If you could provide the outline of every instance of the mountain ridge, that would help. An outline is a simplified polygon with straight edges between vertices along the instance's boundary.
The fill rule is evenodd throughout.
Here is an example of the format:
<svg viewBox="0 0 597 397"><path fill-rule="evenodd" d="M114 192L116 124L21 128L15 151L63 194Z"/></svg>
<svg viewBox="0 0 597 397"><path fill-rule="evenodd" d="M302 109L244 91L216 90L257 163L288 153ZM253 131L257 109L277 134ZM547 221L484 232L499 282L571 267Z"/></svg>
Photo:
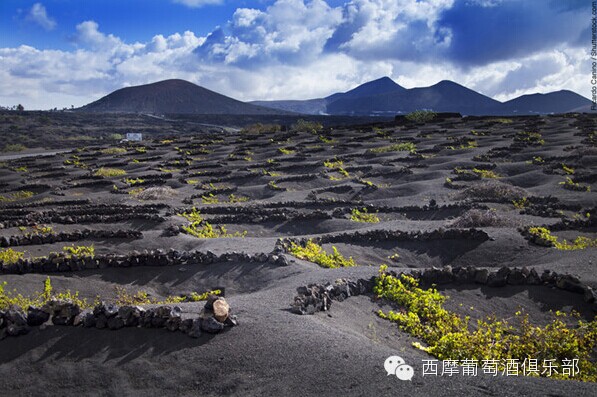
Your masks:
<svg viewBox="0 0 597 397"><path fill-rule="evenodd" d="M187 114L273 115L290 114L356 116L366 116L377 115L390 116L424 109L439 112L456 112L466 115L516 115L564 113L590 109L591 101L572 91L563 90L542 94L527 94L505 102L498 101L450 80L444 80L427 87L404 88L387 76L362 84L348 91L335 93L323 98L303 100L258 101L242 102L184 80L173 79L137 86L122 88L76 110L86 112L120 112L124 113Z"/></svg>
<svg viewBox="0 0 597 397"><path fill-rule="evenodd" d="M249 115L280 114L281 111L239 101L181 79L170 79L148 84L121 88L89 104L77 109L78 111L91 112L174 114L244 114Z"/></svg>
<svg viewBox="0 0 597 397"><path fill-rule="evenodd" d="M347 92L333 94L327 97L300 101L260 101L250 102L264 106L289 111L298 111L307 103L311 105L305 108L313 114L348 115L387 115L408 113L415 110L425 109L440 112L456 112L466 115L517 115L563 113L589 110L591 104L590 100L572 91L563 90L542 94L534 94L524 95L505 102L498 101L450 80L443 80L433 85L426 87L418 87L407 89L395 83L388 76L363 84ZM374 93L364 90L365 87L371 87L383 80L388 87L388 80L394 83L397 89Z"/></svg>

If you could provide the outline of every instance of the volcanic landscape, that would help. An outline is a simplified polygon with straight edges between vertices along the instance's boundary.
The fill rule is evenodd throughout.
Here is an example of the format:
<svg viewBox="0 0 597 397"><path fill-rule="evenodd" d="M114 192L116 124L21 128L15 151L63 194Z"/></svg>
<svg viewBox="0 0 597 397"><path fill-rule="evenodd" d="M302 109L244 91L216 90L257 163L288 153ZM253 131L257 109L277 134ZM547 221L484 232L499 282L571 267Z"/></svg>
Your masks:
<svg viewBox="0 0 597 397"><path fill-rule="evenodd" d="M534 324L547 324L557 312L573 312L588 322L595 317L596 258L597 117L584 114L506 117L467 117L440 113L428 121L403 117L370 123L297 121L280 128L265 123L221 128L180 119L94 114L90 123L75 120L69 126L73 138L46 139L61 130L66 116L30 114L19 116L36 133L30 137L46 149L0 158L0 249L25 253L16 260L2 264L0 278L6 294L32 296L41 293L48 276L54 292L77 292L80 299L104 301L103 313L92 315L89 309L58 315L40 325L23 325L5 313L0 329L0 389L7 395L156 395L161 391L170 395L400 395L413 396L444 395L595 395L595 383L545 377L489 375L423 376L423 361L435 358L412 343L421 341L377 314L394 306L373 293L373 283L384 263L388 272L411 274L449 298L445 306L461 316L509 318L523 310ZM223 330L190 333L191 319L200 316L206 301L186 298L218 290L232 309ZM128 325L112 305L124 296L145 311L169 320ZM296 254L311 243L323 248L328 257L351 259L357 266L325 268ZM395 354L415 369L411 382L387 375L384 361ZM83 130L94 123L96 130L143 132L143 141L122 141ZM564 240L586 242L582 249L558 249ZM93 252L79 253L76 247L93 247ZM5 111L5 126L16 121Z"/></svg>

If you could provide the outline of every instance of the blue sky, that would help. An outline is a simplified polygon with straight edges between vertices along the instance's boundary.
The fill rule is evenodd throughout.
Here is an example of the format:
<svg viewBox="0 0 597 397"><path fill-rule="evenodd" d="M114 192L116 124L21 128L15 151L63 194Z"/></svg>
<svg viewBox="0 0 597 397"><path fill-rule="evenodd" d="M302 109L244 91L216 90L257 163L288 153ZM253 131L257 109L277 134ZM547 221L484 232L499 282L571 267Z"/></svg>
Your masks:
<svg viewBox="0 0 597 397"><path fill-rule="evenodd" d="M0 0L0 106L21 103L31 110L85 104L121 87L147 83L168 78L182 78L241 100L264 99L304 99L325 96L386 75L405 87L430 85L444 79L452 80L500 100L506 100L522 94L568 89L590 97L590 0L240 0L100 0L96 1L72 0Z"/></svg>

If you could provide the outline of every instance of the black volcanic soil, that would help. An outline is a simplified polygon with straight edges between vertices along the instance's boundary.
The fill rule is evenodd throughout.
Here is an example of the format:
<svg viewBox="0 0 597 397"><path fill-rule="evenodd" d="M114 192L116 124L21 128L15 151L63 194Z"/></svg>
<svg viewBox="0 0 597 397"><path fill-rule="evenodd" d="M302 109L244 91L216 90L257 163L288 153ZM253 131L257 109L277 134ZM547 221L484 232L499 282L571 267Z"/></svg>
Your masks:
<svg viewBox="0 0 597 397"><path fill-rule="evenodd" d="M423 360L432 358L411 345L414 339L374 313L379 307L368 295L334 303L330 312L299 316L288 311L297 287L344 278L370 278L383 262L398 270L436 266L530 267L577 275L583 283L597 288L595 249L561 251L532 244L516 228L531 225L558 225L565 221L581 220L553 234L570 239L580 235L597 238L597 231L584 214L595 216L597 151L594 133L597 117L568 115L503 119L479 118L453 118L424 124L392 123L327 129L320 134L289 132L253 134L202 131L169 141L157 140L121 144L121 153L109 154L108 145L86 146L67 153L5 161L0 169L0 197L20 191L34 192L33 197L0 203L0 238L21 235L33 225L50 225L55 232L79 230L138 230L142 239L86 239L70 242L12 247L34 257L48 254L70 244L94 245L98 255L158 249L188 251L271 253L280 237L330 236L374 230L427 231L450 228L465 220L467 210L495 211L496 224L471 225L491 236L486 242L465 240L403 241L364 239L330 244L363 266L330 270L289 256L290 266L243 262L160 267L111 268L49 274L55 289L78 291L82 297L114 299L116 287L145 291L157 298L222 287L241 324L218 335L192 339L180 333L149 329L102 330L54 326L0 341L0 389L7 395L214 395L405 395L410 396L477 395L595 395L595 384L544 378L489 376L421 377ZM539 324L550 319L549 310L579 310L586 318L594 315L579 295L542 286L492 288L444 285L452 309L473 306L478 317L490 314L506 318L522 307ZM195 206L210 223L226 226L229 232L247 232L245 238L198 239L186 234L167 236L166 229L188 223L177 214ZM414 379L406 383L385 375L384 359L397 354L416 369ZM41 290L46 274L4 275L0 279L24 294ZM155 200L140 200L134 188L171 187L176 195ZM350 210L366 208L380 216L380 223L351 222ZM126 176L103 178L91 176L100 166L126 170ZM406 142L415 143L417 152L372 150ZM566 177L592 188L590 192L564 189ZM521 132L539 132L544 144L529 142ZM349 177L323 163L340 160ZM198 313L202 303L181 304L184 312ZM497 179L480 178L473 169L495 172ZM528 197L526 209L516 209L511 200ZM207 205L201 197L212 194L219 202ZM249 201L231 203L230 194ZM132 185L124 178L141 179L142 184Z"/></svg>

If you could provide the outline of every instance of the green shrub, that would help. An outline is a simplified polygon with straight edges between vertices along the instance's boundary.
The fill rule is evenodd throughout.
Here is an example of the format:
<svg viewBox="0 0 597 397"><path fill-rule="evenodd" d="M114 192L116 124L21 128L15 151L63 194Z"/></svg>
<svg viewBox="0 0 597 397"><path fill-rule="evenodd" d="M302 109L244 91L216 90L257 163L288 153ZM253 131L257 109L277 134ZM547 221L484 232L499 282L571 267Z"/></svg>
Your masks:
<svg viewBox="0 0 597 397"><path fill-rule="evenodd" d="M332 169L337 169L342 168L344 163L343 162L342 160L334 159L330 160L328 160L324 161L324 167Z"/></svg>
<svg viewBox="0 0 597 397"><path fill-rule="evenodd" d="M269 181L267 186L268 186L269 189L279 191L285 191L286 189L286 188L278 186L275 181Z"/></svg>
<svg viewBox="0 0 597 397"><path fill-rule="evenodd" d="M198 238L222 238L241 237L245 237L247 233L246 231L240 232L228 233L226 228L222 225L215 227L205 220L201 222L193 222L187 226L183 226L183 230L188 234Z"/></svg>
<svg viewBox="0 0 597 397"><path fill-rule="evenodd" d="M351 175L344 169L343 165L344 165L343 161L336 158L333 159L324 161L324 167L328 168L337 172L341 174L342 178L331 176L330 177L331 180L340 180L346 178L347 178Z"/></svg>
<svg viewBox="0 0 597 397"><path fill-rule="evenodd" d="M573 181L570 177L566 177L566 181L558 183L563 186L563 188L567 189L568 190L579 191L590 192L591 190L591 186L587 185L583 185L579 183Z"/></svg>
<svg viewBox="0 0 597 397"><path fill-rule="evenodd" d="M203 221L203 217L201 215L199 210L198 210L194 207L193 206L190 212L185 212L177 214L179 216L183 217L189 221L190 222L201 222Z"/></svg>
<svg viewBox="0 0 597 397"><path fill-rule="evenodd" d="M405 116L408 121L419 123L424 123L434 120L437 115L435 112L426 110L418 110L408 114Z"/></svg>
<svg viewBox="0 0 597 397"><path fill-rule="evenodd" d="M336 142L335 139L326 137L322 135L321 135L317 138L322 142L327 144L331 144Z"/></svg>
<svg viewBox="0 0 597 397"><path fill-rule="evenodd" d="M133 185L140 184L145 182L145 180L141 178L126 178L125 177L124 182L132 186Z"/></svg>
<svg viewBox="0 0 597 397"><path fill-rule="evenodd" d="M274 133L282 130L280 124L268 124L256 123L244 127L240 132L242 134L253 134L270 133Z"/></svg>
<svg viewBox="0 0 597 397"><path fill-rule="evenodd" d="M245 202L249 201L249 197L243 196L237 196L233 194L230 194L229 197L229 202L232 203L236 203Z"/></svg>
<svg viewBox="0 0 597 397"><path fill-rule="evenodd" d="M126 171L121 169L113 168L102 167L95 171L96 172L92 175L105 178L112 177L117 177L126 175Z"/></svg>
<svg viewBox="0 0 597 397"><path fill-rule="evenodd" d="M11 202L24 199L30 198L35 195L34 194L33 192L20 190L21 191L13 192L5 196L4 195L0 195L0 202Z"/></svg>
<svg viewBox="0 0 597 397"><path fill-rule="evenodd" d="M377 215L368 213L368 209L364 208L360 211L356 208L352 210L351 214L350 219L355 222L370 223L379 223L380 219Z"/></svg>
<svg viewBox="0 0 597 397"><path fill-rule="evenodd" d="M469 169L465 169L458 167L454 168L454 173L458 175L466 175L473 176L481 178L490 179L498 179L502 177L493 171L489 170L481 169L477 168Z"/></svg>
<svg viewBox="0 0 597 397"><path fill-rule="evenodd" d="M515 208L517 209L521 209L521 210L525 208L529 205L529 201L527 197L524 197L519 200L512 200L512 202Z"/></svg>
<svg viewBox="0 0 597 397"><path fill-rule="evenodd" d="M262 169L262 174L266 176L276 177L282 175L278 172L271 171L264 169Z"/></svg>
<svg viewBox="0 0 597 397"><path fill-rule="evenodd" d="M81 257L89 257L93 258L94 256L95 250L93 245L89 246L77 246L71 245L73 246L66 246L62 248L63 252L67 253L68 256Z"/></svg>
<svg viewBox="0 0 597 397"><path fill-rule="evenodd" d="M99 302L99 298L93 303L88 303L86 299L81 299L79 296L79 292L71 293L69 289L64 292L55 293L52 287L50 277L47 277L44 283L43 291L39 293L35 293L30 296L25 296L15 291L6 291L6 282L0 283L0 310L4 310L15 306L20 308L25 311L31 306L36 307L41 307L51 300L69 301L84 309L93 307Z"/></svg>
<svg viewBox="0 0 597 397"><path fill-rule="evenodd" d="M116 299L115 304L122 306L128 305L129 306L152 304L160 305L187 302L195 302L207 300L210 295L220 295L222 290L213 290L202 293L193 292L188 295L184 295L176 296L170 295L160 301L160 299L151 297L146 291L138 291L131 293L126 290L122 287L116 287Z"/></svg>
<svg viewBox="0 0 597 397"><path fill-rule="evenodd" d="M447 299L434 288L422 289L416 279L409 275L394 276L386 273L387 266L382 266L374 286L374 292L378 298L384 299L400 306L400 310L386 312L379 310L377 314L382 318L395 322L401 329L425 342L427 346L423 346L419 343L412 344L441 360L475 360L480 363L486 360L498 360L500 369L504 369L504 360L518 360L522 363L526 359L537 359L540 364L544 360L562 360L574 358L579 360L579 373L574 377L561 372L552 376L563 379L576 379L588 381L597 381L597 366L594 362L592 355L597 342L597 319L587 323L579 319L575 326L570 326L561 318L567 316L558 312L553 320L543 327L531 324L527 315L516 311L513 321L488 317L484 320L478 320L475 326L469 326L470 317L459 315L446 309L444 305Z"/></svg>
<svg viewBox="0 0 597 397"><path fill-rule="evenodd" d="M407 151L411 153L416 153L416 145L411 142L404 142L382 147L369 149L368 152L373 153L383 153L399 151Z"/></svg>
<svg viewBox="0 0 597 397"><path fill-rule="evenodd" d="M571 243L566 240L561 240L556 236L552 235L549 229L542 227L532 227L527 230L532 241L540 245L548 246L552 246L559 250L580 250L597 247L597 239L593 239L583 236L578 236Z"/></svg>
<svg viewBox="0 0 597 397"><path fill-rule="evenodd" d="M567 174L570 175L574 174L575 170L574 168L570 167L563 163L560 165L562 166L562 170Z"/></svg>
<svg viewBox="0 0 597 397"><path fill-rule="evenodd" d="M476 174L482 178L492 179L496 179L501 178L501 176L493 171L489 170L474 168L471 170Z"/></svg>
<svg viewBox="0 0 597 397"><path fill-rule="evenodd" d="M128 151L124 148L116 147L109 147L111 148L107 148L100 150L100 153L108 155L124 154Z"/></svg>
<svg viewBox="0 0 597 397"><path fill-rule="evenodd" d="M198 238L218 238L241 237L246 237L247 231L231 233L228 233L225 226L219 226L216 228L208 222L204 220L200 213L201 212L194 207L188 212L179 213L178 215L183 217L191 223L183 227L183 230L188 234Z"/></svg>
<svg viewBox="0 0 597 397"><path fill-rule="evenodd" d="M138 188L133 188L128 191L128 193L129 195L137 197L138 196L143 192L145 191L145 188L141 187L136 187Z"/></svg>
<svg viewBox="0 0 597 397"><path fill-rule="evenodd" d="M450 150L469 149L473 149L478 147L478 144L476 140L469 139L465 139L460 145L456 146L452 145L445 147Z"/></svg>
<svg viewBox="0 0 597 397"><path fill-rule="evenodd" d="M289 251L295 257L313 262L323 267L329 268L350 267L358 265L354 261L352 257L346 258L341 255L335 247L332 247L333 253L331 254L327 254L322 247L311 240L309 240L304 247L292 241Z"/></svg>
<svg viewBox="0 0 597 397"><path fill-rule="evenodd" d="M27 149L24 145L20 144L6 144L3 149L2 151L5 152L19 152Z"/></svg>
<svg viewBox="0 0 597 397"><path fill-rule="evenodd" d="M293 131L300 132L306 132L314 134L316 134L323 130L323 127L321 123L315 122L307 121L303 119L299 119L296 123L291 126L291 130Z"/></svg>
<svg viewBox="0 0 597 397"><path fill-rule="evenodd" d="M289 155L295 153L295 150L294 150L287 148L278 148L278 151L283 154L285 155Z"/></svg>
<svg viewBox="0 0 597 397"><path fill-rule="evenodd" d="M537 146L543 145L545 142L542 137L541 133L537 132L532 132L524 131L516 134L514 141L524 143L528 145Z"/></svg>
<svg viewBox="0 0 597 397"><path fill-rule="evenodd" d="M0 264L10 265L15 263L24 256L24 252L16 251L11 248L5 248L7 249L0 250Z"/></svg>
<svg viewBox="0 0 597 397"><path fill-rule="evenodd" d="M218 197L211 193L204 195L201 196L201 198L203 203L206 204L215 204L219 203L219 201Z"/></svg>

